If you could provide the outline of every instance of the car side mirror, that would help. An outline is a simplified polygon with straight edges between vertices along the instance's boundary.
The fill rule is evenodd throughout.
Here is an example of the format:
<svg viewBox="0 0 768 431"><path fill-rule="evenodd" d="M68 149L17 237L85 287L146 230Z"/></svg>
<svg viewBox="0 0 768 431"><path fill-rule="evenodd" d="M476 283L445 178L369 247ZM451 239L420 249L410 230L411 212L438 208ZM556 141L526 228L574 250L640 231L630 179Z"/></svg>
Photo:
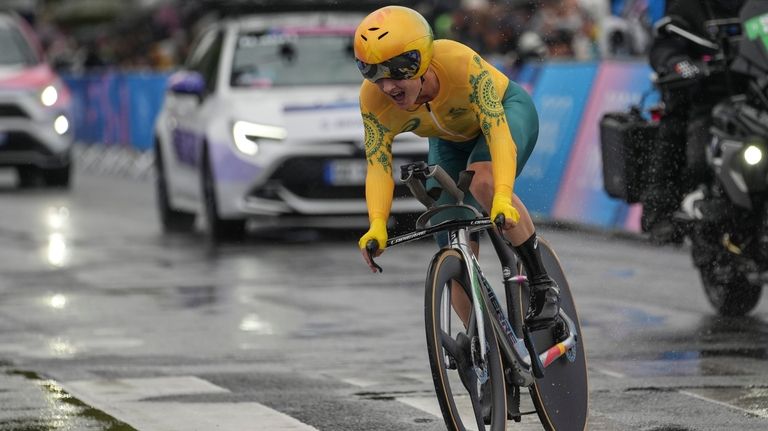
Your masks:
<svg viewBox="0 0 768 431"><path fill-rule="evenodd" d="M172 92L180 94L185 94L203 96L206 87L204 78L200 73L193 71L180 71L170 75L168 83L168 89Z"/></svg>

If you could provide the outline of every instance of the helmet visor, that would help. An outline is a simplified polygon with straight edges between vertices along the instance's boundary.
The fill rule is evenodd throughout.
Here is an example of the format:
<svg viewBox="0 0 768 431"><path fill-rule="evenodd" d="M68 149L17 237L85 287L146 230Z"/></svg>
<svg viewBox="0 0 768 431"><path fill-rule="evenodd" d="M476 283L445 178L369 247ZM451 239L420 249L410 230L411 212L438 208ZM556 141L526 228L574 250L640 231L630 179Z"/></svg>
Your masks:
<svg viewBox="0 0 768 431"><path fill-rule="evenodd" d="M380 63L374 64L368 64L356 58L357 67L365 78L373 82L385 78L389 78L397 80L411 79L415 76L419 69L421 60L419 50L411 50Z"/></svg>

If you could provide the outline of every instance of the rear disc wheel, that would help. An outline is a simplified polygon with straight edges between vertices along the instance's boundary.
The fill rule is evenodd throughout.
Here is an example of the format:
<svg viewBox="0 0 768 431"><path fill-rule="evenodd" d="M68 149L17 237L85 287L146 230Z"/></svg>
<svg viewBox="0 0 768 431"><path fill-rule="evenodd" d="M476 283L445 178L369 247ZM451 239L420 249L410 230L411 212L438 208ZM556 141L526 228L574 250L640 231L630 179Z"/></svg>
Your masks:
<svg viewBox="0 0 768 431"><path fill-rule="evenodd" d="M575 326L577 341L575 347L561 356L544 369L544 378L535 380L529 390L540 420L545 429L554 431L573 430L580 431L586 429L588 414L588 379L584 344L576 308L568 283L558 258L549 244L540 237L539 241L542 260L550 277L556 281L560 290L561 309L569 316ZM562 340L558 325L554 325L547 329L532 332L532 340L538 355ZM521 312L528 309L527 292L523 296L525 300Z"/></svg>

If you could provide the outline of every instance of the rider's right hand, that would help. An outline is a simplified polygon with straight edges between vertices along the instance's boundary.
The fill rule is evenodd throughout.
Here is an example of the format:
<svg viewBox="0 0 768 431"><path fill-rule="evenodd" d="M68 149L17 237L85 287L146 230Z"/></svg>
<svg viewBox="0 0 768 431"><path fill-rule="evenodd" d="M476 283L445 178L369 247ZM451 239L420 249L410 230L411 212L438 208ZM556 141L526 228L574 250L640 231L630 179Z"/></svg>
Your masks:
<svg viewBox="0 0 768 431"><path fill-rule="evenodd" d="M361 237L358 244L364 259L373 272L378 272L366 248L367 243L372 240L376 241L378 245L378 248L372 257L376 257L380 255L386 247L388 236L386 225L386 220L380 219L375 219L371 221L369 230Z"/></svg>
<svg viewBox="0 0 768 431"><path fill-rule="evenodd" d="M496 193L493 198L490 218L495 221L499 215L504 215L505 221L504 229L510 229L518 224L520 216L518 211L512 204L510 198L504 194L500 193Z"/></svg>

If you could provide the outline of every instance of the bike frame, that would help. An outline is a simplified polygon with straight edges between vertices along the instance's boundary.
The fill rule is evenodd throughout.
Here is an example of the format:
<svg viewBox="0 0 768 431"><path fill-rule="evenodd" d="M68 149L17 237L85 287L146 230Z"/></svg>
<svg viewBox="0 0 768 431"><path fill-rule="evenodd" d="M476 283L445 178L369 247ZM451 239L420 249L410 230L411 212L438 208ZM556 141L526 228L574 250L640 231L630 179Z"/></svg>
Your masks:
<svg viewBox="0 0 768 431"><path fill-rule="evenodd" d="M480 381L487 379L484 366L487 354L485 317L490 315L491 325L506 358L513 369L515 385L528 387L533 384L537 366L543 369L574 347L577 343L576 328L571 318L560 308L559 315L568 326L569 334L566 339L550 347L544 352L536 356L537 365L531 359L535 351L531 342L526 345L527 330L523 323L523 316L511 305L520 303L522 289L527 280L525 276L518 275L516 258L493 222L471 206L463 204L464 191L468 187L469 179L460 177L458 186L440 167L419 163L402 166L403 180L414 195L429 209L418 218L415 231L394 237L387 241L387 247L413 241L442 232L447 232L449 237L449 248L455 249L463 258L469 278L473 307L468 324L468 333L476 329L479 339L481 364L476 364L473 356L473 365ZM503 280L508 303L508 310L512 323L505 314L494 291L483 274L480 265L470 247L469 233L487 231L502 267ZM433 175L448 193L456 198L457 204L436 206L435 201L426 193L422 180ZM461 207L472 212L476 218L468 220L451 220L431 226L425 226L436 213ZM447 326L450 321L451 303L449 292L443 298L441 322Z"/></svg>

